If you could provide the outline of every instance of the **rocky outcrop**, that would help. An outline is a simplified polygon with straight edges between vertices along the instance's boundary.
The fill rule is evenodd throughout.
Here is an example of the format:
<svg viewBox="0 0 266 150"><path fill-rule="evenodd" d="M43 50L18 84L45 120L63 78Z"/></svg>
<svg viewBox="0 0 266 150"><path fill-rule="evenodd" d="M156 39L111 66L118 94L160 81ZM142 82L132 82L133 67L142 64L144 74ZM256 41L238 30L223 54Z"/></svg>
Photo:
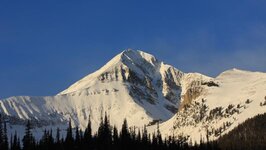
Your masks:
<svg viewBox="0 0 266 150"><path fill-rule="evenodd" d="M192 100L196 99L197 98L202 94L203 90L203 88L201 87L191 87L193 88L189 88L183 96L182 94L182 101L180 105L180 109L184 108L185 106L191 104Z"/></svg>

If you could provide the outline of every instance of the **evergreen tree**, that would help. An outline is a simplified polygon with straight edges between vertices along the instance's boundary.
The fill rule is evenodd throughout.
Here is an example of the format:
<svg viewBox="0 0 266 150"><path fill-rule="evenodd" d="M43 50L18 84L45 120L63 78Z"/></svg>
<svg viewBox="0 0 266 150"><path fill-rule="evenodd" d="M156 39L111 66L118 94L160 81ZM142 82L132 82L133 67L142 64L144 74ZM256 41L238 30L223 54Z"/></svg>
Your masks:
<svg viewBox="0 0 266 150"><path fill-rule="evenodd" d="M11 136L10 146L10 150L20 150L21 149L20 146L20 141L18 137L17 136L17 132L15 132L14 136Z"/></svg>
<svg viewBox="0 0 266 150"><path fill-rule="evenodd" d="M56 133L55 147L56 150L58 150L63 149L62 142L61 138L60 140L61 136L60 134L60 130L61 129L57 128Z"/></svg>
<svg viewBox="0 0 266 150"><path fill-rule="evenodd" d="M141 143L141 139L142 141L141 136L141 132L139 128L138 131L138 132L136 136L136 141L137 143Z"/></svg>
<svg viewBox="0 0 266 150"><path fill-rule="evenodd" d="M31 131L32 127L30 122L28 119L25 130L25 134L22 141L23 141L23 150L34 150L35 148L35 140L33 136Z"/></svg>
<svg viewBox="0 0 266 150"><path fill-rule="evenodd" d="M92 144L92 135L91 122L91 118L89 115L89 118L87 126L84 133L83 145L83 149L92 149L93 145Z"/></svg>
<svg viewBox="0 0 266 150"><path fill-rule="evenodd" d="M4 149L4 136L3 125L3 121L1 113L0 116L0 149Z"/></svg>
<svg viewBox="0 0 266 150"><path fill-rule="evenodd" d="M79 148L81 145L80 146L81 142L81 135L78 127L76 127L75 132L75 149L79 149Z"/></svg>
<svg viewBox="0 0 266 150"><path fill-rule="evenodd" d="M74 146L74 141L72 129L71 120L69 120L69 125L67 129L67 132L65 140L65 148L68 150L73 150Z"/></svg>
<svg viewBox="0 0 266 150"><path fill-rule="evenodd" d="M152 149L156 149L158 145L157 140L157 138L154 132L152 135L152 144L151 142L152 146Z"/></svg>
<svg viewBox="0 0 266 150"><path fill-rule="evenodd" d="M107 113L105 113L104 124L104 132L106 137L106 141L105 141L107 145L109 145L110 146L112 142L112 132L110 123L109 118L107 115Z"/></svg>
<svg viewBox="0 0 266 150"><path fill-rule="evenodd" d="M218 139L218 145L223 149L228 149L243 150L241 149L250 150L254 150L252 149L261 150L265 150L266 146L266 113L255 116L255 117L248 119L246 121L235 128L227 134Z"/></svg>
<svg viewBox="0 0 266 150"><path fill-rule="evenodd" d="M116 126L114 126L113 129L113 149L118 149L119 145L119 138L118 131Z"/></svg>
<svg viewBox="0 0 266 150"><path fill-rule="evenodd" d="M43 150L47 150L54 149L55 145L54 144L54 139L52 134L52 130L49 131L45 129L44 133L40 141L38 147L39 145L39 149Z"/></svg>
<svg viewBox="0 0 266 150"><path fill-rule="evenodd" d="M12 148L13 146L13 135L11 133L10 140L10 150L14 149Z"/></svg>
<svg viewBox="0 0 266 150"><path fill-rule="evenodd" d="M60 143L61 142L60 139L60 130L61 129L57 128L56 133L56 143Z"/></svg>
<svg viewBox="0 0 266 150"><path fill-rule="evenodd" d="M105 114L104 120L101 119L101 122L99 128L98 127L97 143L99 149L105 149L103 150L109 149L111 148L112 140L112 132L109 120L106 113ZM101 144L104 143L106 144Z"/></svg>
<svg viewBox="0 0 266 150"><path fill-rule="evenodd" d="M159 121L157 124L157 137L156 137L158 145L161 146L162 146L163 143L161 133L159 127Z"/></svg>
<svg viewBox="0 0 266 150"><path fill-rule="evenodd" d="M49 142L52 146L53 145L55 141L53 137L53 132L51 128L49 134L48 140L49 138Z"/></svg>
<svg viewBox="0 0 266 150"><path fill-rule="evenodd" d="M2 136L3 140L3 148L2 146L3 150L8 150L9 149L8 144L9 146L8 142L7 129L6 121L4 119L3 123L4 125L3 134L3 138Z"/></svg>
<svg viewBox="0 0 266 150"><path fill-rule="evenodd" d="M121 143L122 149L126 149L126 146L127 148L130 144L130 140L131 140L129 131L128 130L128 126L127 121L125 118L124 121L122 125L121 134L120 133Z"/></svg>
<svg viewBox="0 0 266 150"><path fill-rule="evenodd" d="M145 146L149 145L148 144L148 135L146 125L144 125L142 136L142 144Z"/></svg>
<svg viewBox="0 0 266 150"><path fill-rule="evenodd" d="M31 132L32 127L31 126L30 121L27 122L23 139L23 150L76 150L107 150L111 149L118 150L138 150L136 149L145 150L213 150L226 149L230 150L234 149L238 150L239 149L253 149L264 150L266 146L265 144L266 114L255 116L257 117L248 120L218 140L216 141L209 141L207 137L207 144L206 139L201 136L200 144L195 143L192 147L192 141L188 142L188 137L181 134L176 136L174 134L162 141L161 133L159 129L159 124L157 124L157 129L152 134L148 134L146 125L144 126L142 134L139 129L137 133L135 127L129 127L125 118L119 134L116 126L112 127L106 114L105 115L103 120L101 117L101 122L97 135L91 135L91 124L89 120L88 125L85 131L84 136L81 130L77 126L75 129L75 136L73 137L71 122L70 120L67 130L67 134L65 139L60 139L60 129L58 128L56 132L56 140L54 139L52 130L45 130L41 139L36 143ZM1 119L1 135L2 146L0 150L7 150L8 146L4 146L7 140L7 124ZM12 136L11 134L10 145L10 150L20 150L20 141L16 133ZM90 145L86 145L86 141L90 141ZM88 140L84 140L86 136Z"/></svg>

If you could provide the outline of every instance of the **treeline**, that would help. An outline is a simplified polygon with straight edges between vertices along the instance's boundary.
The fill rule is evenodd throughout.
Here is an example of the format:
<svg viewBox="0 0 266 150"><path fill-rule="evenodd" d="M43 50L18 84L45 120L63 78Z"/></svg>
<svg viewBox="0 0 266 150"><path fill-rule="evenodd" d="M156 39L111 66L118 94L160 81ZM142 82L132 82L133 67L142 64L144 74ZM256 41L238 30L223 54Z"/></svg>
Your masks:
<svg viewBox="0 0 266 150"><path fill-rule="evenodd" d="M151 134L148 133L145 125L142 129L131 127L129 128L125 119L123 123L122 127L119 131L116 126L111 126L109 119L106 114L102 118L97 132L93 135L92 131L90 118L88 124L84 132L83 132L78 128L73 128L70 120L69 122L65 137L62 136L61 129L57 129L55 135L52 130L46 130L44 131L41 139L37 141L34 137L31 130L32 130L31 122L29 120L25 127L25 132L23 137L21 140L16 133L8 140L6 122L0 116L0 150L73 150L146 150L217 150L221 149L232 150L237 150L254 149L258 150L266 148L266 114L256 116L255 118L247 120L247 121L216 141L210 142L204 142L202 139L199 144L188 142L188 137L172 135L164 139L162 139L158 124L155 132Z"/></svg>
<svg viewBox="0 0 266 150"><path fill-rule="evenodd" d="M28 121L25 127L25 133L22 140L20 140L17 134L11 135L10 141L8 141L7 132L6 122L1 119L0 126L0 150L126 150L184 150L182 149L189 150L214 149L218 149L216 142L206 144L202 143L191 146L188 143L188 137L178 136L178 138L173 135L163 140L159 129L159 125L157 125L157 130L153 134L149 134L145 125L142 129L133 128L129 128L126 119L124 121L121 130L118 130L116 126L111 126L109 119L106 114L101 120L97 133L92 135L91 122L89 118L88 125L83 133L79 128L72 128L71 121L69 121L68 127L66 133L66 135L63 139L60 132L60 129L57 130L54 138L52 130L45 130L40 140L37 142L32 133L32 127L30 121Z"/></svg>
<svg viewBox="0 0 266 150"><path fill-rule="evenodd" d="M219 145L222 149L239 150L265 150L266 148L266 113L264 113L247 120L231 131L227 134L221 137L218 141Z"/></svg>

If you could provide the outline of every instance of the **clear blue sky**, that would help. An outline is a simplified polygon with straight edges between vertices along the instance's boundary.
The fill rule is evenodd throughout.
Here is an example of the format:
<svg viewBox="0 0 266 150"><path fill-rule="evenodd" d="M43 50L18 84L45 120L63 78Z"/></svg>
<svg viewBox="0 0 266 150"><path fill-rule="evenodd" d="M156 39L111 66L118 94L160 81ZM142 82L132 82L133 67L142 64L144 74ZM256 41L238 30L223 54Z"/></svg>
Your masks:
<svg viewBox="0 0 266 150"><path fill-rule="evenodd" d="M164 1L160 0L133 0L129 1L125 0L118 1L114 0L104 1L100 0L80 1L53 0L37 1L19 0L15 1L1 0L0 5L0 98L8 97L14 95L51 95L56 94L84 76L96 70L125 48L140 49L153 54L162 60L185 72L199 72L211 76L215 76L226 69L235 68L257 71L266 71L266 0L227 0L219 1L211 0L207 1L199 0L170 0Z"/></svg>

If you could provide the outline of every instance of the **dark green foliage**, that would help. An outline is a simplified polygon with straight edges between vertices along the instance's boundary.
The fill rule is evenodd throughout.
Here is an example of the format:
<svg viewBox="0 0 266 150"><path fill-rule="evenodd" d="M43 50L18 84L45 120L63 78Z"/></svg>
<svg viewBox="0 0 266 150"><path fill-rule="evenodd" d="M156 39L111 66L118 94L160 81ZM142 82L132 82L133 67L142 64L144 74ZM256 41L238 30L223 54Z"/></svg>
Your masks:
<svg viewBox="0 0 266 150"><path fill-rule="evenodd" d="M92 133L91 124L91 120L89 116L89 119L87 127L85 130L84 134L84 138L86 141L86 142L90 143L92 139Z"/></svg>
<svg viewBox="0 0 266 150"><path fill-rule="evenodd" d="M73 150L74 148L74 140L73 136L72 127L71 120L69 120L69 125L67 131L66 137L65 140L64 145L67 150Z"/></svg>
<svg viewBox="0 0 266 150"><path fill-rule="evenodd" d="M266 148L266 112L265 114L259 115L251 119L246 120L245 122L241 124L226 135L222 136L218 141L219 145L222 149L226 149L243 150L243 149L248 150L265 150Z"/></svg>
<svg viewBox="0 0 266 150"><path fill-rule="evenodd" d="M20 140L17 136L17 132L16 131L13 137L11 134L10 146L11 144L10 149L11 150L21 150L20 144Z"/></svg>
<svg viewBox="0 0 266 150"><path fill-rule="evenodd" d="M4 141L3 142L4 134L3 131L4 133L3 128L3 120L1 114L0 115L0 149L3 149Z"/></svg>
<svg viewBox="0 0 266 150"><path fill-rule="evenodd" d="M120 143L119 138L118 131L116 126L114 126L113 129L113 139L112 137L113 143L112 142L113 147L112 145L113 149L118 149L119 147L119 141Z"/></svg>
<svg viewBox="0 0 266 150"><path fill-rule="evenodd" d="M252 102L252 100L248 99L244 102L247 104L248 104Z"/></svg>
<svg viewBox="0 0 266 150"><path fill-rule="evenodd" d="M52 130L44 130L43 136L37 144L31 132L32 127L29 121L28 122L25 129L25 135L23 138L23 150L54 150L52 149L61 150L221 150L240 150L244 149L247 150L252 149L261 150L265 149L266 145L266 114L256 116L255 118L248 120L227 134L216 141L209 141L208 129L206 135L207 142L202 137L199 144L195 143L192 147L192 141L188 141L188 136L179 135L177 136L173 135L163 140L161 134L159 127L159 123L157 124L157 128L152 135L148 134L146 126L141 129L133 127L129 127L125 118L121 130L119 131L116 126L111 127L107 113L102 119L98 131L95 135L92 135L91 124L91 120L89 119L87 127L85 130L84 135L76 126L74 134L72 132L72 128L71 121L69 121L69 125L67 129L67 134L65 139L61 139L60 133L60 129L57 129L55 138L54 140ZM11 137L10 144L10 150L21 150L20 145L20 140L17 135L17 132ZM0 141L5 141L6 130L6 126L1 119L0 122L0 132L1 134ZM213 110L213 117L217 114L219 114L222 109L218 108ZM227 110L232 110L234 106L229 106ZM1 147L0 150L6 150Z"/></svg>
<svg viewBox="0 0 266 150"><path fill-rule="evenodd" d="M7 129L6 122L0 113L0 150L8 150L8 144Z"/></svg>
<svg viewBox="0 0 266 150"><path fill-rule="evenodd" d="M121 144L122 149L126 149L129 145L131 141L131 138L128 128L127 120L125 119L123 123L120 136L121 141L120 145Z"/></svg>
<svg viewBox="0 0 266 150"><path fill-rule="evenodd" d="M34 150L36 148L35 145L35 140L33 136L31 131L32 127L30 122L29 119L26 125L25 132L25 134L22 140L23 144L23 150Z"/></svg>
<svg viewBox="0 0 266 150"><path fill-rule="evenodd" d="M101 121L100 126L99 126L96 138L97 138L97 145L100 150L106 150L111 148L112 142L112 132L109 120L107 114L105 113L104 121L102 118Z"/></svg>
<svg viewBox="0 0 266 150"><path fill-rule="evenodd" d="M7 131L6 121L4 121L4 125L3 136L3 150L8 150L9 148L8 142Z"/></svg>
<svg viewBox="0 0 266 150"><path fill-rule="evenodd" d="M52 134L52 130L50 131L45 130L43 135L40 141L38 146L40 150L50 150L55 148L55 144L54 139Z"/></svg>
<svg viewBox="0 0 266 150"><path fill-rule="evenodd" d="M93 138L92 135L91 122L91 118L89 115L89 119L87 127L84 132L84 135L82 141L81 139L82 149L92 149L93 145L92 147Z"/></svg>
<svg viewBox="0 0 266 150"><path fill-rule="evenodd" d="M211 110L210 109L209 116L208 115L207 120L211 120L216 119L223 116L223 107L217 107L215 108Z"/></svg>
<svg viewBox="0 0 266 150"><path fill-rule="evenodd" d="M216 83L212 81L208 81L210 82L204 82L200 84L205 85L207 85L209 87L216 86L214 87L218 87L220 86Z"/></svg>

